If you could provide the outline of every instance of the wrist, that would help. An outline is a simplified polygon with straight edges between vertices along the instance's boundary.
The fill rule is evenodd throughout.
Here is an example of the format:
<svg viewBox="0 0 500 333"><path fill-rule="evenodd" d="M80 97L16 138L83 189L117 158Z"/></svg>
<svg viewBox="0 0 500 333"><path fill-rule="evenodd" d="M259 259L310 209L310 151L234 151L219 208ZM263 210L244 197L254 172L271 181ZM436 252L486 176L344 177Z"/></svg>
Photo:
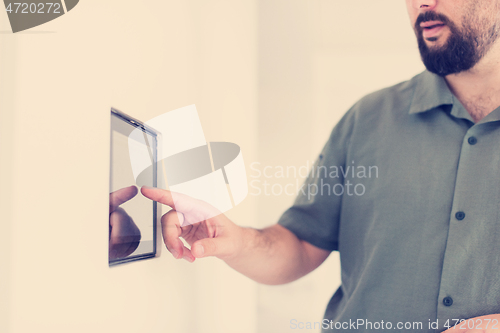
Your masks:
<svg viewBox="0 0 500 333"><path fill-rule="evenodd" d="M225 258L221 258L228 264L231 266L242 260L247 255L252 252L253 246L255 242L255 238L258 231L252 228L245 227L235 226L236 228L233 239L234 244L232 253Z"/></svg>

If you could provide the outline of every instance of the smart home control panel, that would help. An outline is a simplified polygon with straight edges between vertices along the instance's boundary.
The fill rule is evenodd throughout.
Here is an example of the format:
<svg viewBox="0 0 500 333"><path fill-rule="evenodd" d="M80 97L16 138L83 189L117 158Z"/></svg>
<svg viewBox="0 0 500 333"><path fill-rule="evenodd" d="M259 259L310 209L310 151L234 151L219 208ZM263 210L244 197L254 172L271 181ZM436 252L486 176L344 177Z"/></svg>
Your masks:
<svg viewBox="0 0 500 333"><path fill-rule="evenodd" d="M159 182L157 169L159 133L152 128L116 109L111 109L110 191L109 234L109 265L113 265L138 260L151 258L159 255L160 249L157 240L160 234L158 220L161 215L159 204L143 196L140 192L140 186L144 185L158 187ZM133 167L138 165L148 166L149 171L141 175L140 184L138 184L133 172Z"/></svg>

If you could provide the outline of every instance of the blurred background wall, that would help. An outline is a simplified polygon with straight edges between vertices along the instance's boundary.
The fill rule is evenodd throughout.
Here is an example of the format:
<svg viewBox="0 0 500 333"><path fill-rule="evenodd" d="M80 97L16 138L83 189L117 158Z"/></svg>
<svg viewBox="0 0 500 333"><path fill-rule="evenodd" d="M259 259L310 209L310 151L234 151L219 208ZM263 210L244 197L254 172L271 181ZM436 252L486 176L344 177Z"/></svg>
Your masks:
<svg viewBox="0 0 500 333"><path fill-rule="evenodd" d="M302 180L302 177L258 177L254 169L283 167L306 168L312 164L336 122L355 101L367 93L406 79L423 70L403 2L394 0L264 0L150 1L84 0L69 13L53 21L24 32L12 34L4 11L0 17L0 332L16 333L33 332L209 332L276 333L293 331L289 321L320 321L327 302L340 283L338 255L334 253L316 272L285 286L260 286L239 275L214 258L203 259L191 264L173 259L164 251L160 258L111 268L107 266L109 174L109 111L112 106L144 121L182 106L196 103L207 140L236 142L242 149L250 182L284 185ZM226 214L240 225L261 227L274 223L295 197L285 194L258 194L252 188L246 200Z"/></svg>

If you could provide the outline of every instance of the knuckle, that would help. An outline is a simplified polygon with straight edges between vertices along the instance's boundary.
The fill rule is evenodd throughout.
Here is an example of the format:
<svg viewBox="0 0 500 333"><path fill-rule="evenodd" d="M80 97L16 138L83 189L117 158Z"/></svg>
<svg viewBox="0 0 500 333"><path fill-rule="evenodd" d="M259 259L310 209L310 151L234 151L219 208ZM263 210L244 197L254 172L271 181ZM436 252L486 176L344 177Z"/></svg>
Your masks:
<svg viewBox="0 0 500 333"><path fill-rule="evenodd" d="M205 245L204 243L204 247L206 248L205 252L212 253L217 253L217 244L213 241L207 241Z"/></svg>
<svg viewBox="0 0 500 333"><path fill-rule="evenodd" d="M161 219L161 223L165 225L171 225L180 226L183 218L182 213L180 213L174 210L170 210L170 211L163 215Z"/></svg>

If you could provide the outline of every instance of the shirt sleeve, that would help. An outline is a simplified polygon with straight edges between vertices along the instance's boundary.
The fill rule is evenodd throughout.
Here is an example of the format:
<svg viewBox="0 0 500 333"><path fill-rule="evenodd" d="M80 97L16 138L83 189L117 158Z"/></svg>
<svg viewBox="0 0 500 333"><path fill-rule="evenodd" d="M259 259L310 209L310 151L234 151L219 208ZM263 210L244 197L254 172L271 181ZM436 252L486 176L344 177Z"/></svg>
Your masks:
<svg viewBox="0 0 500 333"><path fill-rule="evenodd" d="M345 187L342 172L345 168L351 134L354 122L353 110L349 110L334 128L328 140L313 166L292 206L283 213L278 223L291 231L300 239L320 248L331 251L338 250L339 228L342 197Z"/></svg>

